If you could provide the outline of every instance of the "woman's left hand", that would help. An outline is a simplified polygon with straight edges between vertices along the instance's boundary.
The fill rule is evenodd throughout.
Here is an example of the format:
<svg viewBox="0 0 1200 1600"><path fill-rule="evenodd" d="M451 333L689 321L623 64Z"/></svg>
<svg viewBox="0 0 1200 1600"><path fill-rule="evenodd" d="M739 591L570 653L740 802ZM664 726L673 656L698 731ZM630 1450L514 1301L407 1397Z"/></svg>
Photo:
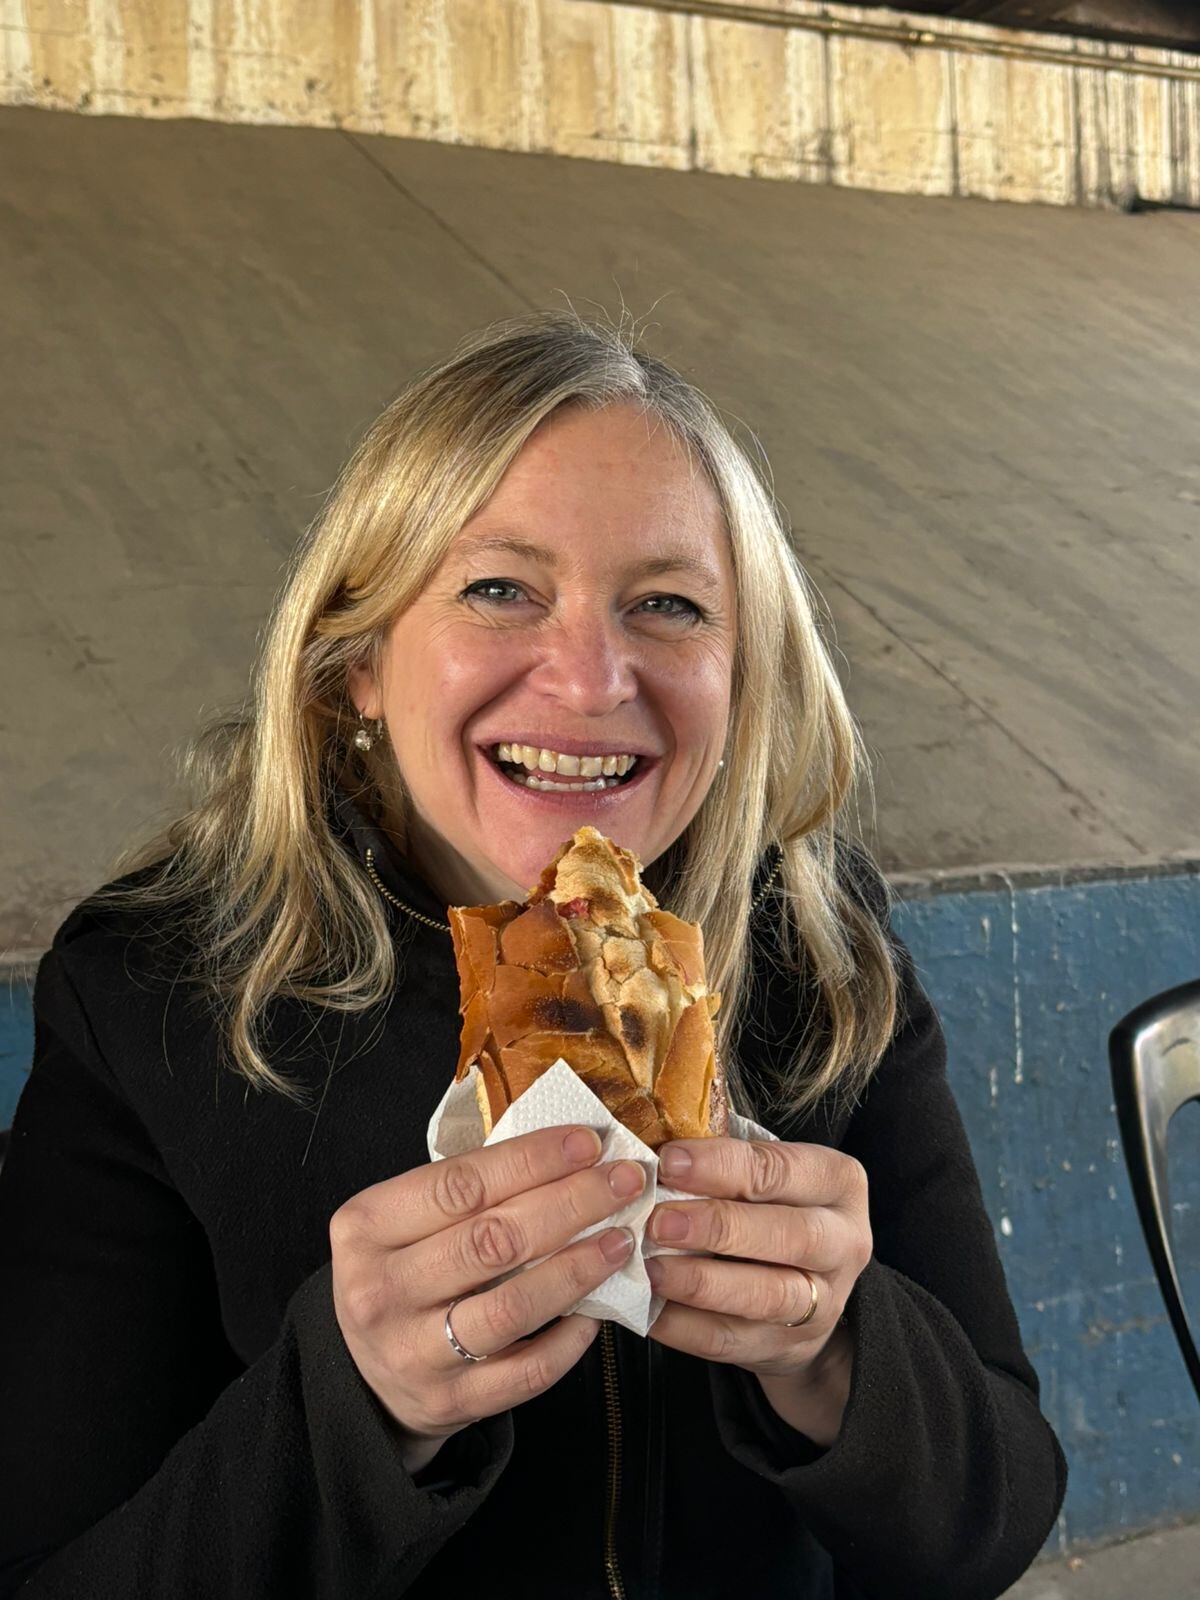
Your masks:
<svg viewBox="0 0 1200 1600"><path fill-rule="evenodd" d="M735 1364L767 1381L782 1380L799 1385L815 1374L837 1328L849 1295L872 1253L865 1170L856 1159L816 1144L712 1138L676 1142L660 1151L662 1181L671 1188L692 1191L705 1198L659 1205L650 1218L649 1237L677 1249L713 1251L715 1256L655 1256L645 1263L655 1292L668 1301L648 1334L666 1346L712 1361ZM687 1174L669 1170L668 1151L685 1151L693 1160ZM686 1218L687 1232L678 1237L666 1233L667 1219ZM808 1312L815 1290L816 1310L802 1327L789 1327Z"/></svg>

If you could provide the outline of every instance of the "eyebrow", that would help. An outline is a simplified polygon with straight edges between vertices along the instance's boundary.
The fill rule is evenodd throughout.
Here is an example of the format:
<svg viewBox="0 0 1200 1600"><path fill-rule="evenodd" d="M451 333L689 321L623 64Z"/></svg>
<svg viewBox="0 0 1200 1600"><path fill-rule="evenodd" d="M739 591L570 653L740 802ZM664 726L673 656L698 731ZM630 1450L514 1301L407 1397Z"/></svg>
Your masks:
<svg viewBox="0 0 1200 1600"><path fill-rule="evenodd" d="M650 557L631 564L626 571L633 577L654 576L674 571L686 572L706 583L715 590L720 590L720 579L711 566L684 550L671 549L658 556ZM559 564L557 553L550 548L513 536L496 534L468 539L461 544L460 553L465 556L480 551L503 551L527 558L556 570Z"/></svg>

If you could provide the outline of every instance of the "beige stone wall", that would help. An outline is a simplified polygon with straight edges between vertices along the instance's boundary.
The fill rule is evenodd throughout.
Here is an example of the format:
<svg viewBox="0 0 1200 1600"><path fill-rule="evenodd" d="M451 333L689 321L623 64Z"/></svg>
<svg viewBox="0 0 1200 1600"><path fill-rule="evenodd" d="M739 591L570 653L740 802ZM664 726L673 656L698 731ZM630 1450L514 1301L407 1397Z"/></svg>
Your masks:
<svg viewBox="0 0 1200 1600"><path fill-rule="evenodd" d="M592 159L893 191L1069 204L1106 204L1130 189L1151 200L1200 206L1200 57L1167 50L1071 39L868 8L773 0L738 6L715 0L162 0L0 0L0 102L93 113L308 125Z"/></svg>

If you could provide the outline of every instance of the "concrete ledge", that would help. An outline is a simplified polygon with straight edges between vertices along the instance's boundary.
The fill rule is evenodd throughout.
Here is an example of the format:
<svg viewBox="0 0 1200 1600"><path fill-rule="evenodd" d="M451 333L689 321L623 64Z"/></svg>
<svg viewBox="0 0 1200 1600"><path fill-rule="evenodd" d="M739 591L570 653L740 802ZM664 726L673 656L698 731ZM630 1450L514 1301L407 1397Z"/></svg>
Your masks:
<svg viewBox="0 0 1200 1600"><path fill-rule="evenodd" d="M371 0L314 16L304 0L258 0L216 9L206 0L127 9L109 4L88 8L50 0L36 9L17 7L0 60L0 99L11 104L126 116L311 126L604 161L875 190L1092 206L1200 205L1200 143L1192 131L1200 114L1200 57L1185 51L816 0L765 0L738 6L714 0L504 0L472 0L471 26L455 0Z"/></svg>
<svg viewBox="0 0 1200 1600"><path fill-rule="evenodd" d="M1184 1600L1196 1594L1200 1569L1200 1524L1188 1524L1082 1553L1066 1559L1039 1563L1007 1593L1003 1600L1132 1600Z"/></svg>
<svg viewBox="0 0 1200 1600"><path fill-rule="evenodd" d="M1045 887L1065 888L1073 884L1143 880L1174 876L1195 876L1200 873L1200 859L1190 857L1174 861L1150 860L1114 865L1097 863L1080 865L1048 866L1027 865L1015 866L984 865L968 869L957 868L913 870L889 875L889 883L902 900L921 900L948 893L968 893L999 889L1015 890Z"/></svg>

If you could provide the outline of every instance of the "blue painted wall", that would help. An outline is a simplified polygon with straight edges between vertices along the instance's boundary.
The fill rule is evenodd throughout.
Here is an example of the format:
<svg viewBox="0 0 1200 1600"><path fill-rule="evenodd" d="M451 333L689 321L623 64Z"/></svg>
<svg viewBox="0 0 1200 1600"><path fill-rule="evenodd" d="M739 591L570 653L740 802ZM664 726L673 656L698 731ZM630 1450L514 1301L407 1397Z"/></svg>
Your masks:
<svg viewBox="0 0 1200 1600"><path fill-rule="evenodd" d="M963 1113L1028 1350L1043 1384L1043 1402L1069 1457L1070 1487L1053 1545L1059 1549L1200 1515L1200 1411L1163 1308L1127 1182L1112 1104L1106 1039L1113 1024L1145 998L1200 975L1200 876L1176 875L943 894L904 903L895 918L944 1021L955 1093ZM1184 1286L1200 1305L1200 1116L1181 1112L1171 1133L1172 1203L1180 1260L1196 1264Z"/></svg>
<svg viewBox="0 0 1200 1600"><path fill-rule="evenodd" d="M32 1000L32 973L27 983L8 973L0 990L0 1127L8 1127L30 1063L33 1045Z"/></svg>
<svg viewBox="0 0 1200 1600"><path fill-rule="evenodd" d="M1109 1083L1107 1034L1114 1023L1143 999L1200 975L1200 875L1184 874L950 890L901 903L895 921L941 1014L949 1045L952 1081L965 1120L1029 1353L1042 1379L1044 1401L1072 1467L1068 1497L1051 1547L1058 1550L1200 1515L1200 1413L1164 1312L1134 1211L1118 1144ZM1172 1135L1172 1202L1181 1260L1196 1264L1184 1284L1200 1306L1200 1106L1178 1116ZM14 982L0 991L0 1125L8 1123L27 1068L33 1037L28 987Z"/></svg>

